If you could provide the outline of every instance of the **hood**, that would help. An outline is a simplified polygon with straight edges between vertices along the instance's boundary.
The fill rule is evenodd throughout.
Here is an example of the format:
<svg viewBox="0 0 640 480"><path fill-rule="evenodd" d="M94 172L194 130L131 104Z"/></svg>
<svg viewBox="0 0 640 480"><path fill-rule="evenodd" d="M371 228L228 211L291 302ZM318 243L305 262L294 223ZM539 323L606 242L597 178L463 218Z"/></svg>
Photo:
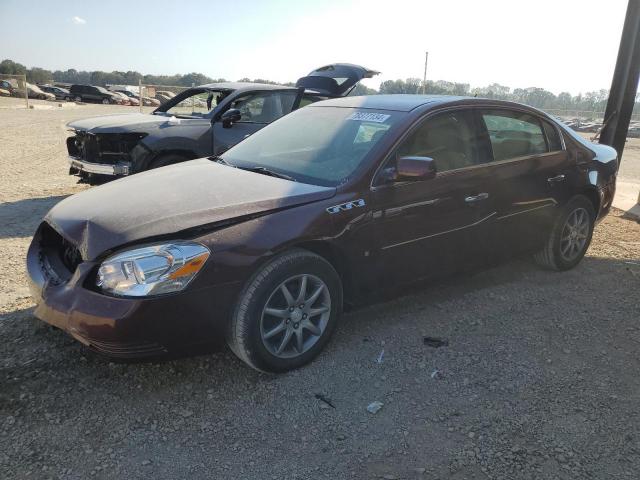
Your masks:
<svg viewBox="0 0 640 480"><path fill-rule="evenodd" d="M79 120L68 123L67 126L72 129L86 131L92 133L117 133L140 132L147 132L155 128L172 125L180 121L174 117L144 114L138 113L131 113L127 114L119 114L107 115Z"/></svg>
<svg viewBox="0 0 640 480"><path fill-rule="evenodd" d="M332 97L347 96L362 78L370 78L380 73L358 65L342 63L337 63L321 67L311 72L305 77L300 78L296 83L296 86L317 92L322 95Z"/></svg>
<svg viewBox="0 0 640 480"><path fill-rule="evenodd" d="M332 197L337 189L299 183L242 170L213 162L207 159L199 159L138 174L78 193L58 203L45 217L45 221L80 250L83 260L93 260L104 252L125 244L151 237L166 235L201 226L214 228L218 222L241 221L243 217L270 212Z"/></svg>

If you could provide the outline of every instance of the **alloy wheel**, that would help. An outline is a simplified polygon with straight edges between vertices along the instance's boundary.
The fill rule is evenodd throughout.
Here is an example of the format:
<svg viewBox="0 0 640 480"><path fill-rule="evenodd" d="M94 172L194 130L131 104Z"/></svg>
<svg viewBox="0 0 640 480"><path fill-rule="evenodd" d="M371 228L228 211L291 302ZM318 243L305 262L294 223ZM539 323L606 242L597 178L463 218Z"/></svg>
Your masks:
<svg viewBox="0 0 640 480"><path fill-rule="evenodd" d="M272 292L263 309L260 325L261 338L264 345L271 354L280 358L293 358L303 354L313 347L322 336L329 322L331 311L331 299L328 287L320 278L309 274L292 276L280 284Z"/></svg>
<svg viewBox="0 0 640 480"><path fill-rule="evenodd" d="M572 211L567 218L560 237L560 253L563 259L569 262L575 260L578 256L582 254L588 239L590 224L590 216L586 209L581 207Z"/></svg>

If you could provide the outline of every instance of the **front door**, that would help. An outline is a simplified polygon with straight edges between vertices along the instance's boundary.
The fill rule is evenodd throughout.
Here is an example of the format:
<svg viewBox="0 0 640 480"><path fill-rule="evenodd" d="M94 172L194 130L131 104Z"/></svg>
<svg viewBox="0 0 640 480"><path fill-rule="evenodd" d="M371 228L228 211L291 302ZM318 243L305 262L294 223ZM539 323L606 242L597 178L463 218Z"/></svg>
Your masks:
<svg viewBox="0 0 640 480"><path fill-rule="evenodd" d="M244 139L295 109L300 101L300 91L291 89L280 90L255 91L242 94L232 100L218 113L213 125L213 155L219 155ZM241 117L239 121L225 127L219 117L228 109L236 109L240 111Z"/></svg>
<svg viewBox="0 0 640 480"><path fill-rule="evenodd" d="M383 272L385 281L408 281L436 276L467 268L482 261L482 252L486 245L489 227L497 213L485 157L485 148L479 136L474 114L467 110L452 110L437 114L425 120L392 154L388 168L393 168L393 161L402 156L420 156L433 158L438 173L435 178L429 180L378 185L373 188L373 219L376 233L378 270Z"/></svg>

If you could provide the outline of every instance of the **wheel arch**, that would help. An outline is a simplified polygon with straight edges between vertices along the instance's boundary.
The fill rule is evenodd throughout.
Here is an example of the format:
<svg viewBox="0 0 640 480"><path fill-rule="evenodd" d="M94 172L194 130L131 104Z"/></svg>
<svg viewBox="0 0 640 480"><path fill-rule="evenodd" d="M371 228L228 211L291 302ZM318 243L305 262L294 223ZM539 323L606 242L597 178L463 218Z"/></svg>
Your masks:
<svg viewBox="0 0 640 480"><path fill-rule="evenodd" d="M187 160L190 160L198 158L198 155L193 151L189 149L169 149L165 150L161 150L153 153L147 157L140 167L135 170L138 172L147 170L152 163L165 156L172 155L178 155L183 157Z"/></svg>
<svg viewBox="0 0 640 480"><path fill-rule="evenodd" d="M586 197L592 204L596 215L596 219L599 218L600 212L601 198L597 187L594 186L590 187L586 187L574 193L577 195L582 195Z"/></svg>
<svg viewBox="0 0 640 480"><path fill-rule="evenodd" d="M310 241L305 241L289 246L289 248L300 248L311 252L321 257L332 265L338 274L342 282L344 303L349 304L353 298L354 292L353 273L349 267L348 261L343 251L333 243L323 240L314 240Z"/></svg>

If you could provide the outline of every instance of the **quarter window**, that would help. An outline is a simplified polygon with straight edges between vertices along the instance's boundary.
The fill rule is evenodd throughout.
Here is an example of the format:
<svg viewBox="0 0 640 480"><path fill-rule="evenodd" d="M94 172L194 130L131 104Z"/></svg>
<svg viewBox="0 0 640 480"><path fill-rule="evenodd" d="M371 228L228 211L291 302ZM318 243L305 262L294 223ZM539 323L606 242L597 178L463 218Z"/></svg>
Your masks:
<svg viewBox="0 0 640 480"><path fill-rule="evenodd" d="M532 115L518 112L497 110L482 113L482 117L488 131L493 151L494 161L506 160L519 157L544 153L548 151L544 133L540 121Z"/></svg>
<svg viewBox="0 0 640 480"><path fill-rule="evenodd" d="M403 143L399 148L397 156L416 156L429 157L433 159L438 172L453 170L475 165L480 163L477 142L478 136L474 124L472 114L464 110L443 113L427 120L413 133Z"/></svg>
<svg viewBox="0 0 640 480"><path fill-rule="evenodd" d="M558 131L554 126L547 122L543 122L543 125L545 132L549 149L549 151L558 151L562 150L562 145Z"/></svg>

